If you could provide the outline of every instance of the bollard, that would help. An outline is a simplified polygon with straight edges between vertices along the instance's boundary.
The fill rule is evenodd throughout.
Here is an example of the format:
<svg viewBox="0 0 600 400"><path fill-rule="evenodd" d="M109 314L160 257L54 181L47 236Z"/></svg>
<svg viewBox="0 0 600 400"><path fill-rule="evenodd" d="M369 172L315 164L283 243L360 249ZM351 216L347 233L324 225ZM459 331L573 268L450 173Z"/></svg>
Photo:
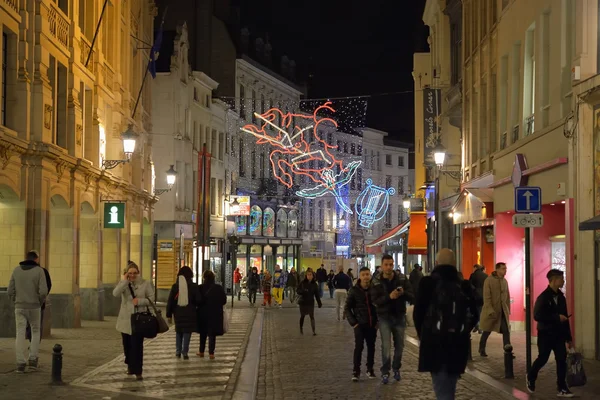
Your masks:
<svg viewBox="0 0 600 400"><path fill-rule="evenodd" d="M472 338L470 334L469 336L468 354L468 359L469 361L473 361L472 352Z"/></svg>
<svg viewBox="0 0 600 400"><path fill-rule="evenodd" d="M513 353L513 346L510 344L508 344L504 346L504 358L505 378L508 379L514 379L513 358L514 360Z"/></svg>
<svg viewBox="0 0 600 400"><path fill-rule="evenodd" d="M63 385L64 383L62 380L62 362L63 356L62 351L63 347L59 344L55 344L53 348L52 361L52 377L51 385Z"/></svg>

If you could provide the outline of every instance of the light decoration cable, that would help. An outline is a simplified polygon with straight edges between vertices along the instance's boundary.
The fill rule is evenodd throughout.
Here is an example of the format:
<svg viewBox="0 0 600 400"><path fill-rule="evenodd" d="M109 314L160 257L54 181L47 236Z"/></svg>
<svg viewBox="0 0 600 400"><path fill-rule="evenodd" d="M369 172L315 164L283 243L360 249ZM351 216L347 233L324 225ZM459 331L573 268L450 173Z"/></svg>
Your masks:
<svg viewBox="0 0 600 400"><path fill-rule="evenodd" d="M358 222L362 227L369 228L376 222L382 219L388 210L389 206L389 197L395 194L395 188L385 188L374 185L372 179L366 179L366 186L356 199L355 209L358 218Z"/></svg>
<svg viewBox="0 0 600 400"><path fill-rule="evenodd" d="M296 191L296 195L309 199L313 199L329 194L335 197L336 202L343 211L349 214L354 214L341 195L341 188L347 185L356 173L362 161L353 161L344 166L343 160L336 158L335 153L338 146L330 144L322 137L319 128L323 126L339 128L337 122L332 118L321 116L325 113L329 115L336 113L331 102L326 102L316 108L312 114L284 112L277 108L272 108L261 114L253 113L262 126L247 124L240 128L243 132L253 135L257 140L256 144L270 144L273 148L269 155L274 177L287 187L292 189L294 178L293 174L297 176L305 176L317 185L312 187ZM275 121L282 121L278 125Z"/></svg>

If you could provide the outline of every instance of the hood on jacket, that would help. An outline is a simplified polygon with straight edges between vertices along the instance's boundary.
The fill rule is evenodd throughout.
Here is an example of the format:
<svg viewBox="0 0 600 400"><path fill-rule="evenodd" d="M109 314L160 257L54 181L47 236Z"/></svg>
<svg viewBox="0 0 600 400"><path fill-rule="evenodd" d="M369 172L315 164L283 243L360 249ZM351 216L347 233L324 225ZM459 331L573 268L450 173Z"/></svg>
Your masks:
<svg viewBox="0 0 600 400"><path fill-rule="evenodd" d="M432 275L438 275L442 279L448 281L459 281L459 273L456 267L451 265L437 265L432 272Z"/></svg>
<svg viewBox="0 0 600 400"><path fill-rule="evenodd" d="M29 270L39 266L40 265L36 262L32 260L25 260L21 262L20 262L19 266L20 264L21 269L25 270Z"/></svg>
<svg viewBox="0 0 600 400"><path fill-rule="evenodd" d="M493 271L490 275L490 276L495 278L498 279L506 279L504 278L500 278L497 273L497 271Z"/></svg>

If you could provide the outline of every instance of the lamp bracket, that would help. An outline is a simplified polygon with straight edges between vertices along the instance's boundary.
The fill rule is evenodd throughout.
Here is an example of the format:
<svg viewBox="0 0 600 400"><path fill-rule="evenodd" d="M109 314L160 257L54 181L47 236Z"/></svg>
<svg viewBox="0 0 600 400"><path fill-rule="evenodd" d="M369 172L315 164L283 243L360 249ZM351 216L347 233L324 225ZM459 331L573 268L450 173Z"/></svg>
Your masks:
<svg viewBox="0 0 600 400"><path fill-rule="evenodd" d="M128 200L112 199L111 200L110 196L105 196L101 195L100 198L100 202L109 202L122 203L126 203L127 201Z"/></svg>
<svg viewBox="0 0 600 400"><path fill-rule="evenodd" d="M172 189L170 188L164 188L160 189L156 189L154 190L154 194L155 196L159 196L165 193L170 191Z"/></svg>
<svg viewBox="0 0 600 400"><path fill-rule="evenodd" d="M121 160L103 160L102 165L102 169L107 170L113 169L119 165L122 164L128 163L130 159L125 159Z"/></svg>
<svg viewBox="0 0 600 400"><path fill-rule="evenodd" d="M445 169L441 169L440 171L445 174L451 177L451 178L460 182L462 178L462 170Z"/></svg>

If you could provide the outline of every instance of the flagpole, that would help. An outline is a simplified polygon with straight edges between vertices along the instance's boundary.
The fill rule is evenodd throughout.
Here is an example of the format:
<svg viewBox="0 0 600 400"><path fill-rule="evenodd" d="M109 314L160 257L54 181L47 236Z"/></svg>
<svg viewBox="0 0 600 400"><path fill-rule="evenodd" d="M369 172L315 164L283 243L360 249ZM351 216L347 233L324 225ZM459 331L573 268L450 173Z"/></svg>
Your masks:
<svg viewBox="0 0 600 400"><path fill-rule="evenodd" d="M135 104L133 109L131 118L134 119L135 115L142 93L145 83L149 70L150 65L149 64L145 71L143 78L137 97ZM162 31L165 19L168 6L164 10L163 14L160 27L158 32ZM151 58L152 56L152 48L151 50Z"/></svg>
<svg viewBox="0 0 600 400"><path fill-rule="evenodd" d="M95 43L96 42L99 31L103 17L108 1L109 0L105 0L103 6L99 19L95 32L93 39L90 46L90 50L85 63L85 67L87 68L89 62L92 54Z"/></svg>

